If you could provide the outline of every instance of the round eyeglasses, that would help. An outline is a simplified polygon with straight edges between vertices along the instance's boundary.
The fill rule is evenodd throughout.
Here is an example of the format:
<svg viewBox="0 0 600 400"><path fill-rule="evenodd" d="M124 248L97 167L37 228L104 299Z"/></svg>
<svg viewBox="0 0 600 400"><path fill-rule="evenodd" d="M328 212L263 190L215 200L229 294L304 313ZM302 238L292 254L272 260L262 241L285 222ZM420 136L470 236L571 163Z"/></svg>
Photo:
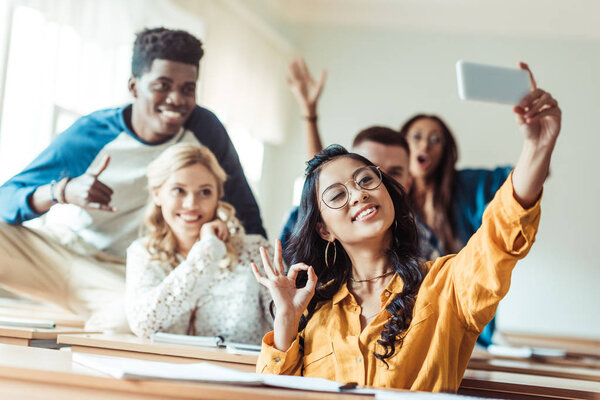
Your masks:
<svg viewBox="0 0 600 400"><path fill-rule="evenodd" d="M322 194L321 199L326 206L332 209L338 209L343 207L348 203L350 196L349 190L346 184L351 180L354 182L357 189L372 190L377 189L380 185L382 181L382 177L381 172L378 167L372 166L366 166L358 169L352 174L352 178L348 181L344 183L336 183L326 188Z"/></svg>

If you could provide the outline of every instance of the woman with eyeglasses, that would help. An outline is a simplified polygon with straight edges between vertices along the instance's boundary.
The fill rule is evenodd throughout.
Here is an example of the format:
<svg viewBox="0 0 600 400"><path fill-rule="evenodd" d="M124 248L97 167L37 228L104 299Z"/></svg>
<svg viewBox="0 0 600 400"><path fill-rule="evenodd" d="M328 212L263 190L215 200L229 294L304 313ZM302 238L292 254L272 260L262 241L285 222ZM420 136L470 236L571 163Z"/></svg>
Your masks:
<svg viewBox="0 0 600 400"><path fill-rule="evenodd" d="M444 254L457 253L481 225L482 217L485 208L512 170L512 167L498 167L494 169L470 169L456 170L455 165L458 158L458 151L455 139L446 123L437 115L417 114L404 123L399 132L407 140L410 150L410 173L413 179L410 193L411 203L418 214L433 231L440 241Z"/></svg>
<svg viewBox="0 0 600 400"><path fill-rule="evenodd" d="M485 212L482 226L459 253L420 265L417 260L417 234L405 191L388 176L363 157L346 151L340 146L330 146L308 162L300 206L299 221L286 249L285 262L291 266L286 275L280 246L276 246L273 260L261 249L265 276L253 265L255 279L270 290L275 307L274 330L265 335L257 367L259 373L299 375L325 378L341 382L355 382L362 386L387 387L427 391L457 391L479 333L493 316L499 301L509 290L511 272L517 261L528 253L535 238L540 216L540 197L561 123L561 109L549 93L535 87L514 109L524 140L521 156L515 168Z"/></svg>

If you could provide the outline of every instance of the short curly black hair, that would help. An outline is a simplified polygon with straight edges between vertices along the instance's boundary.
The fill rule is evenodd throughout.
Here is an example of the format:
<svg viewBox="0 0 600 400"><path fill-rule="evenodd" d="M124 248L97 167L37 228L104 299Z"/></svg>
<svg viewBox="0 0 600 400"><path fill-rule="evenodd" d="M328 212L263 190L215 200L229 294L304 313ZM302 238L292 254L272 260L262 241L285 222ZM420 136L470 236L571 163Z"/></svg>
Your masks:
<svg viewBox="0 0 600 400"><path fill-rule="evenodd" d="M185 31L168 29L163 27L157 28L147 28L139 32L134 43L132 61L132 76L139 77L144 73L151 69L152 62L156 59L164 59L193 65L199 68L199 62L204 53L201 41Z"/></svg>

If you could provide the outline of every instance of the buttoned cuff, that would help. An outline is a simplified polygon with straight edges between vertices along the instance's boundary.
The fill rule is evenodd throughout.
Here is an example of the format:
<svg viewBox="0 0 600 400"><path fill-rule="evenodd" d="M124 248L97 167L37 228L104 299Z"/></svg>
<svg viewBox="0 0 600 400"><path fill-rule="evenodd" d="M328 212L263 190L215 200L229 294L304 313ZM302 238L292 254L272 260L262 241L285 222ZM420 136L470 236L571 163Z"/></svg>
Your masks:
<svg viewBox="0 0 600 400"><path fill-rule="evenodd" d="M280 374L294 375L298 367L299 363L302 358L299 341L299 337L298 334L287 351L280 351L274 347L274 332L270 330L263 338L261 352L256 367L256 371L259 373L282 375Z"/></svg>

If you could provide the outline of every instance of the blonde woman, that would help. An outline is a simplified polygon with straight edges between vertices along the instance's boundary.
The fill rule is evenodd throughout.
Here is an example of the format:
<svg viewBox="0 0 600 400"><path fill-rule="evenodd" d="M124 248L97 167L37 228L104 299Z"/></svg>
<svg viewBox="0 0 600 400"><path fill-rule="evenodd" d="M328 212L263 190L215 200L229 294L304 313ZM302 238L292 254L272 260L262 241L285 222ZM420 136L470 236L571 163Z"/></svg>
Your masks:
<svg viewBox="0 0 600 400"><path fill-rule="evenodd" d="M143 236L131 244L127 251L126 294L126 314L131 329L136 335L147 337L158 331L205 336L222 335L226 340L250 343L259 343L263 335L270 329L269 294L256 283L248 266L258 260L260 246L269 246L263 236L246 234L231 205L221 201L226 174L208 148L192 144L182 143L169 148L148 166L147 173L150 197L144 222Z"/></svg>

